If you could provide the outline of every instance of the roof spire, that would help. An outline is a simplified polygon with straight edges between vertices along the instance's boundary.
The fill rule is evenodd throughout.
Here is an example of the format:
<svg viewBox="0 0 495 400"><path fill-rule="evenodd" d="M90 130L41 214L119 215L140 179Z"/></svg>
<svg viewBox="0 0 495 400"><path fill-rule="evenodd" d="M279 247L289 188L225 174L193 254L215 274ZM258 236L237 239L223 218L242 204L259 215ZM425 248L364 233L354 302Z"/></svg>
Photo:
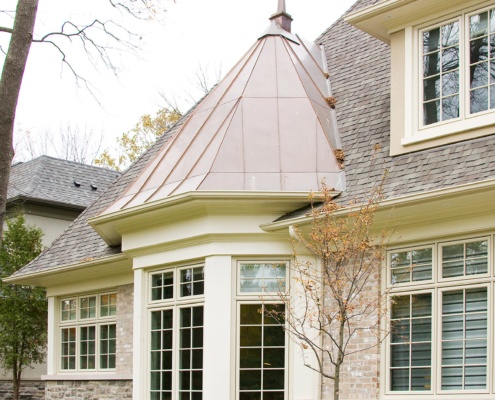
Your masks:
<svg viewBox="0 0 495 400"><path fill-rule="evenodd" d="M291 15L286 12L286 9L285 0L278 0L278 8L276 13L272 15L269 19L276 22L280 27L288 32L291 32L291 23L293 19L292 19Z"/></svg>

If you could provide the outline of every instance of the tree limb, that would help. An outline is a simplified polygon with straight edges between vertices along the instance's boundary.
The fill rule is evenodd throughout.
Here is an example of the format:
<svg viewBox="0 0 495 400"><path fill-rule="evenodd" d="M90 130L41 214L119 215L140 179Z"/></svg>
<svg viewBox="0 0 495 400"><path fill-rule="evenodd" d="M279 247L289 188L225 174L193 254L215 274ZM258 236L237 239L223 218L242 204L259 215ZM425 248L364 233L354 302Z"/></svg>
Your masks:
<svg viewBox="0 0 495 400"><path fill-rule="evenodd" d="M0 26L0 32L3 32L11 34L13 33L13 29L11 28Z"/></svg>

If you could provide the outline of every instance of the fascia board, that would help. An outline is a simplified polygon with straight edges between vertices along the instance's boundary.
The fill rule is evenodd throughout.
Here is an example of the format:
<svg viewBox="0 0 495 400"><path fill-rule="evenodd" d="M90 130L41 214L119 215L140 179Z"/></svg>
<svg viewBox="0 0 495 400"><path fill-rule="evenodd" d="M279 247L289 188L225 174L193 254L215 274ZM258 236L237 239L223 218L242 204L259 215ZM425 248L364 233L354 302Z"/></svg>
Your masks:
<svg viewBox="0 0 495 400"><path fill-rule="evenodd" d="M278 213L282 215L310 203L308 192L279 192L257 191L193 191L173 196L154 202L91 218L88 222L108 245L117 245L121 243L123 233L138 229L147 223L157 223L184 218L190 218L195 215L203 215L217 213L239 212ZM313 193L317 198L322 195L319 193Z"/></svg>
<svg viewBox="0 0 495 400"><path fill-rule="evenodd" d="M20 276L11 276L3 279L4 282L25 285L45 287L60 285L65 282L72 283L78 280L84 280L90 277L93 278L112 276L117 273L122 275L122 272L127 270L132 274L132 263L125 254L120 254L103 258L87 260L76 264L69 264L41 270L24 274Z"/></svg>
<svg viewBox="0 0 495 400"><path fill-rule="evenodd" d="M407 26L412 25L426 17L430 17L438 13L444 13L472 6L482 5L487 0L448 0L448 4L443 0L386 0L373 5L348 14L343 20L348 23L386 43L390 44L391 38L391 34L400 30Z"/></svg>
<svg viewBox="0 0 495 400"><path fill-rule="evenodd" d="M413 212L423 208L430 207L430 210L433 214L437 211L445 211L444 207L439 202L448 200L450 204L450 208L472 209L472 204L469 203L469 198L476 196L486 196L486 207L491 207L495 208L495 202L491 201L493 198L495 190L495 179L471 183L398 197L384 200L379 203L376 221L378 225L397 222L401 223L401 218L412 218L418 221L418 214ZM287 229L291 226L297 225L302 227L310 224L313 219L311 216L301 216L292 219L261 225L260 228L268 232L272 232L283 229ZM359 210L359 206L354 206L350 207L344 207L335 213L336 216L344 218L353 212ZM407 209L407 214L404 212L398 213L397 211L401 209ZM481 209L473 210L478 212L482 211ZM431 206L438 206L437 210ZM440 213L437 218L441 218ZM396 212L396 216L392 213Z"/></svg>

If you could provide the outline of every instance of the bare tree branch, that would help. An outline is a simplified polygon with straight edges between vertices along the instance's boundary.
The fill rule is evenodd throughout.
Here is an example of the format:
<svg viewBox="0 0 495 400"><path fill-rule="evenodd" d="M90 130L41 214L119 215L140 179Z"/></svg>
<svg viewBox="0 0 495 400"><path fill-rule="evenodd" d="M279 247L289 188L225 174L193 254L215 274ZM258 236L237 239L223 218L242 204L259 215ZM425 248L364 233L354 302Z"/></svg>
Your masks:
<svg viewBox="0 0 495 400"><path fill-rule="evenodd" d="M0 32L2 32L9 33L9 34L13 33L13 29L12 28L4 27L0 26Z"/></svg>

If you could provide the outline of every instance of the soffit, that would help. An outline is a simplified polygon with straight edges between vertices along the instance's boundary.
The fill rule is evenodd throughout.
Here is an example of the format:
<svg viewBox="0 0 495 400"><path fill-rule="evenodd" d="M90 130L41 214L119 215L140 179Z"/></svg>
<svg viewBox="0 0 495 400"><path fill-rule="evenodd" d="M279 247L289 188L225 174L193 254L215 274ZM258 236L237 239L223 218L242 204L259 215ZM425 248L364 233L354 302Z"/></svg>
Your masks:
<svg viewBox="0 0 495 400"><path fill-rule="evenodd" d="M391 34L420 21L426 18L435 18L436 14L441 15L445 15L450 11L454 12L460 9L481 5L488 2L485 0L386 0L373 5L359 10L346 16L344 21L389 44L391 39Z"/></svg>

